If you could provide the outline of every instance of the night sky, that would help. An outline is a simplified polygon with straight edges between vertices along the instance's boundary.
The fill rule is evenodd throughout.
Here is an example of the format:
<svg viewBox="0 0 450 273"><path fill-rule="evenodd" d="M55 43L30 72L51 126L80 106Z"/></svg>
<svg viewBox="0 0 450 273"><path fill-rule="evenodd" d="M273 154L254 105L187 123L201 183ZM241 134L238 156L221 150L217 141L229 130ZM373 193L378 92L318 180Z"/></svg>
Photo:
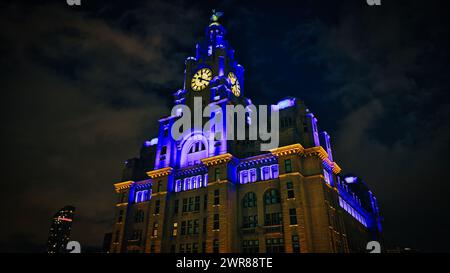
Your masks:
<svg viewBox="0 0 450 273"><path fill-rule="evenodd" d="M386 247L408 247L426 251L450 251L449 159L450 145L450 43L450 17L443 1L383 1L380 7L367 6L366 0L342 1L296 1L292 3L280 1L204 1L104 1L82 0L81 7L69 7L64 0L52 1L2 1L0 5L0 67L2 160L0 252L29 252L44 251L52 214L69 203L77 208L72 239L79 241L83 247L100 247L104 233L110 231L113 220L114 197L113 184L120 181L124 161L137 155L143 141L156 137L157 119L170 113L173 93L182 87L185 58L194 55L196 42L202 38L213 7L225 12L222 22L228 31L227 38L236 51L236 58L244 66L246 94L257 104L271 104L286 96L294 96L304 101L319 120L319 128L331 134L335 159L345 172L352 172L363 178L377 196L384 216Z"/></svg>

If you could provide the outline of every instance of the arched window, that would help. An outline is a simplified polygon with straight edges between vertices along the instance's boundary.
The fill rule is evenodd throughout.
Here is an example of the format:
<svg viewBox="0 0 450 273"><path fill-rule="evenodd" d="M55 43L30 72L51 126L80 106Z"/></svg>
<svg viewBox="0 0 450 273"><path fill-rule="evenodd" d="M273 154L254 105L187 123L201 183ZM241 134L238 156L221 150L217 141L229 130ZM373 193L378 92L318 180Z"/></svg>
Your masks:
<svg viewBox="0 0 450 273"><path fill-rule="evenodd" d="M280 203L280 195L278 190L274 189L268 189L264 194L264 201L266 205L276 204Z"/></svg>
<svg viewBox="0 0 450 273"><path fill-rule="evenodd" d="M249 192L245 194L243 200L243 207L245 208L249 208L256 207L257 203L257 201L256 194L253 192Z"/></svg>
<svg viewBox="0 0 450 273"><path fill-rule="evenodd" d="M204 143L200 141L196 141L198 142L193 143L191 147L190 148L188 153L194 153L205 150L206 149Z"/></svg>

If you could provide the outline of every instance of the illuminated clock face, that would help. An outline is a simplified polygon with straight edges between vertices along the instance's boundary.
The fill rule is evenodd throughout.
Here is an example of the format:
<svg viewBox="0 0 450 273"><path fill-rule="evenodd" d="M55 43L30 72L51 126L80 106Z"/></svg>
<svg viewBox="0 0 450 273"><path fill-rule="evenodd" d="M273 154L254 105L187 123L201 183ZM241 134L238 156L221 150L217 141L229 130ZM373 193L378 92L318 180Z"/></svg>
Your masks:
<svg viewBox="0 0 450 273"><path fill-rule="evenodd" d="M236 76L233 72L230 72L228 75L228 77L231 83L231 89L233 93L236 97L239 97L240 95L241 90L240 89L240 85L238 80Z"/></svg>
<svg viewBox="0 0 450 273"><path fill-rule="evenodd" d="M206 88L209 84L212 78L212 73L211 69L207 68L203 68L199 70L194 74L194 75L191 82L191 86L194 91L200 91Z"/></svg>

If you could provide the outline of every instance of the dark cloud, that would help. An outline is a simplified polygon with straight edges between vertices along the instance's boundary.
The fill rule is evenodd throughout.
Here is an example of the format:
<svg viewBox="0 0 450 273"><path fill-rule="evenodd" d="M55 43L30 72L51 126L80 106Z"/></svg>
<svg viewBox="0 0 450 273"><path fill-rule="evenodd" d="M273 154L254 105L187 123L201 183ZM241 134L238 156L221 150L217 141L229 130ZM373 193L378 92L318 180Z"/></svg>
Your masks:
<svg viewBox="0 0 450 273"><path fill-rule="evenodd" d="M113 204L112 184L120 179L123 161L136 154L143 141L155 135L157 119L169 112L172 93L182 87L184 59L194 53L195 43L203 34L211 8L217 7L225 11L225 24L229 32L228 37L246 71L246 94L258 103L272 103L284 96L295 96L305 101L319 119L320 127L331 133L337 161L344 169L362 176L379 197L385 217L385 235L389 244L415 247L425 250L448 250L446 232L450 227L446 211L450 208L445 194L449 189L445 173L448 162L450 128L449 87L449 26L440 1L382 1L382 7L369 7L362 1L307 1L276 5L266 1L248 2L224 1L214 6L206 6L190 1L90 1L77 9L66 7L65 1L21 3L7 2L0 5L0 62L3 165L1 214L9 221L1 223L0 251L38 251L45 242L52 214L67 203L77 207L74 238L86 245L99 245L111 223Z"/></svg>

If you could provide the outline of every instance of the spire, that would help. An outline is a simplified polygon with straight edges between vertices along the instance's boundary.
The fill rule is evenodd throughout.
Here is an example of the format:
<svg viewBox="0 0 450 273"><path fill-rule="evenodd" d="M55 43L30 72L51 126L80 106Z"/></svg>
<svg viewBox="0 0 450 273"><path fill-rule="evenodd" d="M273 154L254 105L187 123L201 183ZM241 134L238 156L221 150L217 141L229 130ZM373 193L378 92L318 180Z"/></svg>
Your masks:
<svg viewBox="0 0 450 273"><path fill-rule="evenodd" d="M210 26L216 25L220 25L219 21L218 23L220 17L223 16L224 13L219 11L216 11L214 8L212 11L212 14L210 18Z"/></svg>

